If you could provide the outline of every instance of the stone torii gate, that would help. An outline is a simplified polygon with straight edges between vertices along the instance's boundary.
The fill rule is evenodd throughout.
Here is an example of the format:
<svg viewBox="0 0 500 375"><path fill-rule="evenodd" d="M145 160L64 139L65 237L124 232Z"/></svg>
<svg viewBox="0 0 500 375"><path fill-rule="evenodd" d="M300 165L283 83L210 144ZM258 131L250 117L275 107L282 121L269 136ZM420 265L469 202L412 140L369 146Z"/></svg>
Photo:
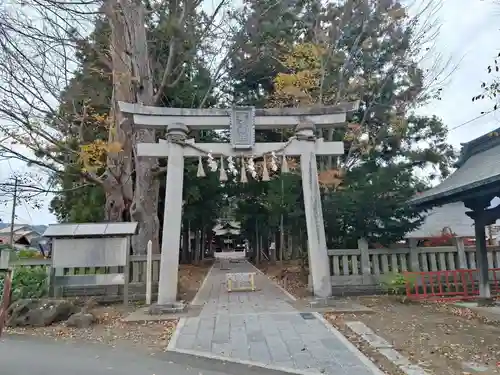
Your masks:
<svg viewBox="0 0 500 375"><path fill-rule="evenodd" d="M344 153L344 142L326 142L321 138L316 138L316 128L325 128L345 125L347 113L357 109L357 103L349 103L326 107L256 109L252 107L234 107L230 109L190 109L155 107L119 102L119 108L123 114L132 118L134 127L167 129L167 139L156 143L138 143L137 148L137 156L168 158L167 167L164 219L162 235L158 306L172 306L176 303L181 226L184 162L184 157L210 157L220 157L223 169L223 157L241 158L241 173L246 175L244 158L262 157L279 155L286 160L285 156L300 156L300 163L307 230L309 260L314 295L323 298L331 296L332 291L330 273L319 188L316 155L327 155L338 156ZM231 143L196 143L187 137L190 130L220 130L230 128ZM279 129L295 127L295 135L286 142L274 143L255 143L255 129Z"/></svg>

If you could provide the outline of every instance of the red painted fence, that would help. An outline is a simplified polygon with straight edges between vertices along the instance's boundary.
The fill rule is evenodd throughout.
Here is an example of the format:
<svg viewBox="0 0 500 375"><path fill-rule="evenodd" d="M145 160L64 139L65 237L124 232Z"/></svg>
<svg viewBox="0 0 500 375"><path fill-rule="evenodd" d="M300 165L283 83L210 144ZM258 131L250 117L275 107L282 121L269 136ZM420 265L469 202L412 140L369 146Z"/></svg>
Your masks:
<svg viewBox="0 0 500 375"><path fill-rule="evenodd" d="M454 301L475 299L479 296L478 273L478 269L460 269L458 270L422 272L408 272L404 273L406 281L406 293L408 298L416 300L443 301ZM500 268L489 269L491 293L493 297L500 297Z"/></svg>

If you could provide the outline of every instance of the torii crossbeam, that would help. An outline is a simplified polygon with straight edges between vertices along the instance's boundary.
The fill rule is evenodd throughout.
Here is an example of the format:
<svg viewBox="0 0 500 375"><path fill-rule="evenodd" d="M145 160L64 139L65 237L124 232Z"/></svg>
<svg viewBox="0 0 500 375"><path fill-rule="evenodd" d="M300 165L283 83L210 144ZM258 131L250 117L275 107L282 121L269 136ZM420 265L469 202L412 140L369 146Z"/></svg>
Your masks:
<svg viewBox="0 0 500 375"><path fill-rule="evenodd" d="M133 120L134 127L167 129L167 139L154 144L142 143L137 145L137 156L168 158L167 167L165 206L164 217L168 218L163 224L158 302L159 307L171 305L176 302L181 227L184 162L184 157L203 157L208 155L239 158L272 155L300 156L300 162L305 211L307 226L308 250L314 295L323 298L331 296L332 291L329 261L327 252L317 167L316 155L342 155L344 151L343 142L326 142L321 138L316 138L316 128L345 126L347 113L357 109L358 103L347 103L329 107L256 109L252 107L236 107L228 109L188 109L151 107L120 102L119 106L122 113ZM197 143L187 138L189 130L229 129L231 133L231 143ZM278 143L255 143L255 129L282 129L295 127L295 136L286 142Z"/></svg>

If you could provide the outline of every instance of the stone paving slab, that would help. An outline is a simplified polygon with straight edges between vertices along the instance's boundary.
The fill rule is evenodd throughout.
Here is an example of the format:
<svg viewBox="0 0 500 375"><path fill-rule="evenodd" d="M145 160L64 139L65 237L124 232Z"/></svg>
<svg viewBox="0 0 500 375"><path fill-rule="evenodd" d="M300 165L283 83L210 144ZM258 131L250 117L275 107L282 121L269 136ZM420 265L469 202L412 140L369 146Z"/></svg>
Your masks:
<svg viewBox="0 0 500 375"><path fill-rule="evenodd" d="M286 369L295 373L316 373L342 375L378 375L383 374L379 370L337 331L331 326L327 327L321 316L316 313L301 313L292 306L288 297L278 286L261 273L256 274L256 284L259 291L227 293L225 286L225 272L254 272L255 268L249 262L231 264L231 270L221 270L214 267L210 272L197 300L204 305L198 317L182 318L168 350L203 355L278 369Z"/></svg>
<svg viewBox="0 0 500 375"><path fill-rule="evenodd" d="M129 323L134 322L163 321L183 318L192 317L196 317L200 314L201 310L201 306L195 306L187 308L186 311L177 313L152 315L149 312L149 307L141 307L131 313L122 320Z"/></svg>

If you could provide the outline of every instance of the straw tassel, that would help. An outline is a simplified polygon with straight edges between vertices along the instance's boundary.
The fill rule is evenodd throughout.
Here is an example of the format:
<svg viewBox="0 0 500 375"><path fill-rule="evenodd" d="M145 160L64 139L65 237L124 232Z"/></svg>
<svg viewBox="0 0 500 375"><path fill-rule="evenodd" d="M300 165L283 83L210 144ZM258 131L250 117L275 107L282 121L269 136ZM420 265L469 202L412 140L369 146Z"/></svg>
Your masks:
<svg viewBox="0 0 500 375"><path fill-rule="evenodd" d="M206 177L206 173L205 173L203 165L202 158L203 157L199 156L198 165L197 173L197 177Z"/></svg>
<svg viewBox="0 0 500 375"><path fill-rule="evenodd" d="M224 167L224 163L223 156L221 156L220 161L220 176L219 178L221 182L226 182L228 179L227 174Z"/></svg>
<svg viewBox="0 0 500 375"><path fill-rule="evenodd" d="M283 155L282 158L281 173L288 173L289 171L288 163L285 155Z"/></svg>
<svg viewBox="0 0 500 375"><path fill-rule="evenodd" d="M262 177L262 181L270 181L270 178L267 166L267 161L265 155L263 158L263 168Z"/></svg>
<svg viewBox="0 0 500 375"><path fill-rule="evenodd" d="M241 159L241 178L240 182L243 183L247 183L248 181L245 166L245 162L243 156Z"/></svg>

